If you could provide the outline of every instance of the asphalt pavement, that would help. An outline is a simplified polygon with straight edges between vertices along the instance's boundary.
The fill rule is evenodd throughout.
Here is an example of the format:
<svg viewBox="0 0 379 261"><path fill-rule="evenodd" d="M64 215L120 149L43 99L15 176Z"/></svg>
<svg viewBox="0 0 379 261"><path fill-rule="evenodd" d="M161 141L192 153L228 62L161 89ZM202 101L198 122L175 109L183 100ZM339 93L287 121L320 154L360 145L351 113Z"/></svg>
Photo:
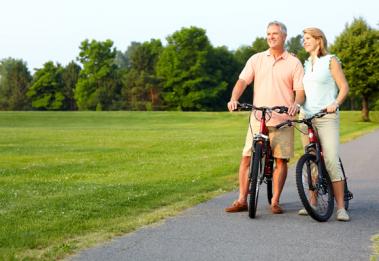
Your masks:
<svg viewBox="0 0 379 261"><path fill-rule="evenodd" d="M335 212L328 222L320 223L309 217L300 216L296 213L302 206L296 190L294 174L294 167L290 168L286 184L281 199L281 204L286 212L281 215L273 215L268 207L266 193L263 188L260 198L256 219L249 219L247 212L237 213L225 213L224 208L230 204L237 196L237 191L225 194L189 209L176 216L157 224L145 227L124 236L115 238L107 243L81 252L69 258L76 261L91 260L139 260L144 261L155 260L178 260L182 261L193 260L236 260L240 261L249 260L352 260L369 260L372 242L370 240L373 235L379 233L379 131L375 131L341 146L341 156L348 179L349 188L354 193L354 198L350 203L349 213L351 218L350 222L335 221Z"/></svg>

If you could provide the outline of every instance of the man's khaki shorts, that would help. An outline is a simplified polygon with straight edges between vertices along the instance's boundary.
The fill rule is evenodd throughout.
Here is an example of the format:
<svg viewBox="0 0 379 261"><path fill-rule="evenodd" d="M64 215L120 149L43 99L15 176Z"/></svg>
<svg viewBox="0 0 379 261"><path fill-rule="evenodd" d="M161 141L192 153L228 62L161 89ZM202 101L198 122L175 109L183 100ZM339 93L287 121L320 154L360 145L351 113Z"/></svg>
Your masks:
<svg viewBox="0 0 379 261"><path fill-rule="evenodd" d="M285 127L278 130L274 127L268 127L269 131L269 135L270 143L273 153L274 158L285 159L289 159L294 156L294 131L293 127ZM252 141L253 133L259 133L259 123L257 124L251 124L251 129L249 125L246 137L245 145L243 149L242 156L251 156L252 146Z"/></svg>

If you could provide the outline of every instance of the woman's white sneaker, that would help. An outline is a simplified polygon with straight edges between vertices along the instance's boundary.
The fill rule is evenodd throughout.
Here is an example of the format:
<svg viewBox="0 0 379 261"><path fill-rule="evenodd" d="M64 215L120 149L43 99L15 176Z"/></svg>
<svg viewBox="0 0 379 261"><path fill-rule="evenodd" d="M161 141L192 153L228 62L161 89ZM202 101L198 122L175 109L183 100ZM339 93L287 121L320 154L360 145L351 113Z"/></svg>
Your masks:
<svg viewBox="0 0 379 261"><path fill-rule="evenodd" d="M340 208L342 209L338 209L337 212L337 220L340 221L349 221L350 219L350 218L347 212L344 208Z"/></svg>
<svg viewBox="0 0 379 261"><path fill-rule="evenodd" d="M306 209L304 208L303 208L298 211L298 215L308 216L309 215ZM316 210L317 208L317 206L311 205L312 209Z"/></svg>

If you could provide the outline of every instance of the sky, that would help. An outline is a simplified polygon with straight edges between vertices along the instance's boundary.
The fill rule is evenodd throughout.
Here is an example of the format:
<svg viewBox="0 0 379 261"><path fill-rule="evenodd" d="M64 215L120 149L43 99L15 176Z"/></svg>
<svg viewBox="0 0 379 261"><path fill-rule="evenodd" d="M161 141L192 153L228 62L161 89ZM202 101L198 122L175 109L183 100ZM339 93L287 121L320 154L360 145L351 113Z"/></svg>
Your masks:
<svg viewBox="0 0 379 261"><path fill-rule="evenodd" d="M206 34L213 46L226 46L230 50L234 50L243 45L249 45L258 37L264 37L267 25L270 21L277 20L282 22L287 26L288 38L301 34L303 29L307 27L317 27L323 30L329 42L333 42L336 38L354 18L363 17L371 27L378 29L379 25L379 0L320 0L316 1L302 0L148 0L44 0L0 0L0 59L9 58L21 59L27 63L29 70L33 73L35 68L41 68L45 62L52 61L65 66L71 61L76 59L79 53L79 46L85 39L101 41L108 39L112 40L116 49L124 52L132 42L141 42L159 39L166 45L166 37L185 27L195 26L206 30Z"/></svg>

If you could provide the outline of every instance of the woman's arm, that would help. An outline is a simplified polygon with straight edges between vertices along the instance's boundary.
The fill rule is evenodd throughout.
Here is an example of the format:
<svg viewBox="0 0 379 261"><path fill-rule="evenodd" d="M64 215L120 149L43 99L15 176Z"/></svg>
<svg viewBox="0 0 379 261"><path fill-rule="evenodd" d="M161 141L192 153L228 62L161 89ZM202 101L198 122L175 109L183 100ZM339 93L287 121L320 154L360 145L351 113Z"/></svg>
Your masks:
<svg viewBox="0 0 379 261"><path fill-rule="evenodd" d="M335 112L338 108L344 101L348 95L349 87L343 71L341 65L337 59L336 57L332 57L330 67L331 73L339 89L339 93L334 103L331 104L327 106L327 111L330 112Z"/></svg>

